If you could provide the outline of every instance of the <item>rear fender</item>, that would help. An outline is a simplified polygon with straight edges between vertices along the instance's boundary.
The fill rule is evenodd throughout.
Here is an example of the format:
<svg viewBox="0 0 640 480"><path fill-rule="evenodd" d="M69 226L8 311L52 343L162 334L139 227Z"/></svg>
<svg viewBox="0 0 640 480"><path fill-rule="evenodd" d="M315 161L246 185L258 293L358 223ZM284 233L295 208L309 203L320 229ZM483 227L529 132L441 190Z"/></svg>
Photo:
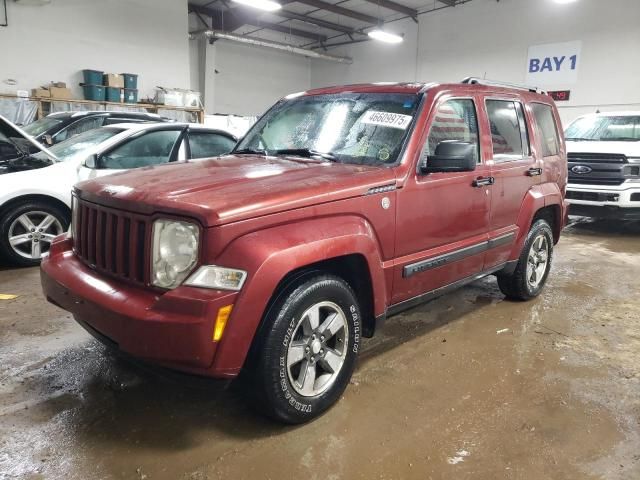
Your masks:
<svg viewBox="0 0 640 480"><path fill-rule="evenodd" d="M519 257L536 213L543 208L557 205L563 212L563 201L562 194L557 184L550 183L536 185L529 189L523 201L517 221L518 231L517 237L510 256L509 260L517 260ZM562 213L557 220L560 229L563 222Z"/></svg>
<svg viewBox="0 0 640 480"><path fill-rule="evenodd" d="M267 306L278 285L290 272L321 261L352 254L360 254L366 259L371 277L375 316L385 312L387 292L378 242L371 226L364 218L356 216L342 216L325 219L321 222L312 220L283 225L247 234L235 240L215 261L218 265L242 269L248 272L248 277L237 299L222 340L218 347L212 368L218 373L236 374L241 369Z"/></svg>

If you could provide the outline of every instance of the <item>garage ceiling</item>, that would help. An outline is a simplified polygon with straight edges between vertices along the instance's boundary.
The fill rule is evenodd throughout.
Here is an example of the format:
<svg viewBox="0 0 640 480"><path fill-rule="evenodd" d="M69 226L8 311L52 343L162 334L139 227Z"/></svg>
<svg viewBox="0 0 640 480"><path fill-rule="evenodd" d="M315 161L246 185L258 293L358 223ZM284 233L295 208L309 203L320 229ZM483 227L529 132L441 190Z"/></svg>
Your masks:
<svg viewBox="0 0 640 480"><path fill-rule="evenodd" d="M274 12L266 12L252 8L241 6L228 0L189 0L189 13L197 17L200 25L199 30L214 29L229 32L254 35L259 31L261 37L270 40L281 40L283 34L290 43L305 47L320 48L359 42L367 40L366 31L383 24L406 18L412 18L417 21L417 15L466 3L472 0L425 0L406 0L281 0L282 9Z"/></svg>

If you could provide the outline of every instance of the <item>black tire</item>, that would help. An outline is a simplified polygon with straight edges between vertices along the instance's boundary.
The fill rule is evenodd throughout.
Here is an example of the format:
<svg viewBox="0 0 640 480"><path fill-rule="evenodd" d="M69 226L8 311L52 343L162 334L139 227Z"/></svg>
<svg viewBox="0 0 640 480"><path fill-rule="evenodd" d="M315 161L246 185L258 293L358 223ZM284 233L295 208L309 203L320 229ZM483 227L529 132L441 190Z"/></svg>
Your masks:
<svg viewBox="0 0 640 480"><path fill-rule="evenodd" d="M23 256L16 252L9 242L9 235L12 224L20 217L25 214L33 214L36 219L39 215L32 212L42 212L53 216L59 224L63 232L68 230L70 221L68 212L55 205L48 204L40 201L28 201L28 202L12 205L4 214L0 219L0 255L6 261L15 266L26 267L39 265L41 258L34 259ZM42 241L41 246L42 253L48 251L49 245L48 241ZM56 230L60 230L56 224L42 233L50 234ZM29 233L25 227L24 234Z"/></svg>
<svg viewBox="0 0 640 480"><path fill-rule="evenodd" d="M546 220L539 219L532 226L527 236L515 270L512 274L498 274L497 278L499 287L502 293L509 299L523 301L529 300L538 296L541 292L546 282L552 264L553 252L553 234L550 226ZM536 285L532 285L527 276L527 265L534 242L539 241L540 236L544 237L548 250L547 262L540 280Z"/></svg>
<svg viewBox="0 0 640 480"><path fill-rule="evenodd" d="M316 418L328 409L339 399L349 382L355 367L361 336L361 312L355 294L347 283L340 278L330 275L321 274L302 278L287 289L267 312L256 350L254 365L250 374L251 382L256 405L263 413L278 421L290 424L304 423ZM326 389L318 394L304 395L298 392L302 385L292 382L290 369L287 365L289 348L292 342L305 343L299 335L304 335L304 313L321 305L320 309L327 309L327 319L333 311L329 303L339 308L343 314L345 327L341 327L342 340L335 340L339 334L334 334L334 348L324 342L325 356L331 350L337 352L341 347L344 355L341 366L334 374L327 373L333 380L326 382ZM316 361L316 370L321 375L312 377L319 380L311 385L322 384L324 359L314 360L314 349L319 348L317 343L309 346L310 350L300 362L300 371ZM323 318L321 313L319 325L323 325ZM313 334L319 336L320 328Z"/></svg>

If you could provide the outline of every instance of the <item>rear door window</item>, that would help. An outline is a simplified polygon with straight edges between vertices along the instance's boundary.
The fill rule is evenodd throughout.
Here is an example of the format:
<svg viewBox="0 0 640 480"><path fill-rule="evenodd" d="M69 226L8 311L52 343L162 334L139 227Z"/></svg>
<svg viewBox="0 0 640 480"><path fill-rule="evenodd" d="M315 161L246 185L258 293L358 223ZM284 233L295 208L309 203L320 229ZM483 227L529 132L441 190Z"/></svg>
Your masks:
<svg viewBox="0 0 640 480"><path fill-rule="evenodd" d="M532 103L531 106L536 122L542 145L542 153L543 157L546 157L558 155L560 151L560 141L555 120L554 117L552 107L548 105L539 103Z"/></svg>
<svg viewBox="0 0 640 480"><path fill-rule="evenodd" d="M232 150L236 143L232 138L213 132L195 132L193 131L189 133L190 158L194 159L212 157L223 155L228 153Z"/></svg>
<svg viewBox="0 0 640 480"><path fill-rule="evenodd" d="M508 100L499 100L487 99L486 104L491 133L493 149L493 157L494 161L499 162L514 160L518 160L529 156L528 136L522 107L519 102Z"/></svg>
<svg viewBox="0 0 640 480"><path fill-rule="evenodd" d="M101 157L99 162L100 168L107 169L126 169L142 167L167 163L172 161L172 154L174 151L174 147L181 134L181 130L164 130L149 132L130 140L123 145L115 148Z"/></svg>

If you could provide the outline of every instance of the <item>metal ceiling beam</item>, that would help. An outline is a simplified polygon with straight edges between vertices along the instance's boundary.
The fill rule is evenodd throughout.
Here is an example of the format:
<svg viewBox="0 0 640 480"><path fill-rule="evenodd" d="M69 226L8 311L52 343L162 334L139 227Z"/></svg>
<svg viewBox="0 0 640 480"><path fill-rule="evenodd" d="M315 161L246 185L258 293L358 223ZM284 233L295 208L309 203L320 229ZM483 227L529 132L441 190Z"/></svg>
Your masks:
<svg viewBox="0 0 640 480"><path fill-rule="evenodd" d="M454 7L456 5L457 1L455 0L438 0L442 3L450 7Z"/></svg>
<svg viewBox="0 0 640 480"><path fill-rule="evenodd" d="M248 12L240 8L235 8L230 10L224 11L188 4L189 11L197 14L206 15L212 18L212 24L214 28L220 30L233 31L246 24L300 37L307 38L319 41L326 41L327 36L308 31L290 27L283 25L257 19Z"/></svg>
<svg viewBox="0 0 640 480"><path fill-rule="evenodd" d="M300 3L324 10L361 21L369 24L376 25L383 22L381 20L375 17L345 8L338 5L331 4L321 0L294 0Z"/></svg>
<svg viewBox="0 0 640 480"><path fill-rule="evenodd" d="M271 13L275 15L292 20L297 20L331 30L341 32L347 34L351 34L358 33L354 29L331 22L330 22L305 15L296 13L282 9Z"/></svg>
<svg viewBox="0 0 640 480"><path fill-rule="evenodd" d="M413 18L416 18L418 14L417 10L397 3L391 0L364 0L368 2L390 10L405 14ZM450 1L456 1L452 0Z"/></svg>

